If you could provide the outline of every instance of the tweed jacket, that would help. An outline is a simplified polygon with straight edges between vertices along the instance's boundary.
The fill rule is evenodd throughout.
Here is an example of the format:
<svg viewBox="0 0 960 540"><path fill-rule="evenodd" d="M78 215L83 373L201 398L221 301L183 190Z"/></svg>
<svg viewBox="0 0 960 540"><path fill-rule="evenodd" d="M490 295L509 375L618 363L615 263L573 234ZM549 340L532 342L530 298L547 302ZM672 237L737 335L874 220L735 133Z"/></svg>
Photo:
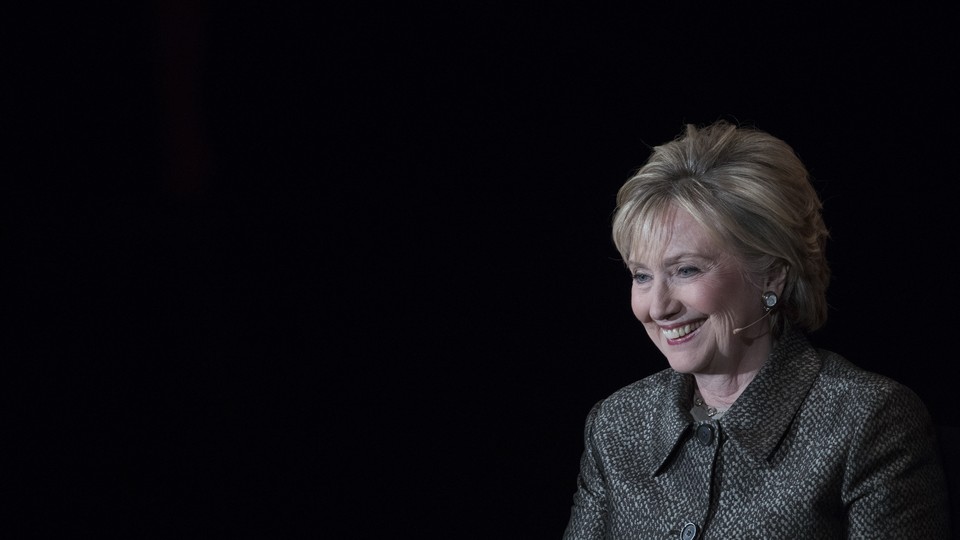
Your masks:
<svg viewBox="0 0 960 540"><path fill-rule="evenodd" d="M719 421L696 422L690 414L694 379L669 368L631 384L595 405L586 420L584 452L565 539L728 539L778 538L826 539L849 538L931 539L950 538L946 483L936 445L935 430L925 405L910 389L886 377L860 369L837 354L814 348L804 335L788 328L752 382Z"/></svg>

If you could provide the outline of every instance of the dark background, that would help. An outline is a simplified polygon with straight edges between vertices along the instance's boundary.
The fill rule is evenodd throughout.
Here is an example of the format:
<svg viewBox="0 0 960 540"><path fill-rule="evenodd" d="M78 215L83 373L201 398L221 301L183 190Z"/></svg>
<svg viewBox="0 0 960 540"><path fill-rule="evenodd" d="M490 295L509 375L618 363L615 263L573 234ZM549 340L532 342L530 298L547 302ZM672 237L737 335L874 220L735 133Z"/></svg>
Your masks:
<svg viewBox="0 0 960 540"><path fill-rule="evenodd" d="M673 138L686 124L724 119L764 128L793 145L813 174L833 236L828 252L834 272L829 323L813 339L866 368L893 376L915 389L941 423L953 423L948 374L957 287L954 275L957 17L935 8L738 8L707 2L607 7L458 3L441 8L367 4L318 8L308 3L154 3L39 8L28 14L11 14L6 130L10 137L2 216L6 284L5 411L18 428L7 437L9 486L25 504L22 521L38 536L84 530L125 537L197 537L240 531L266 537L370 538L383 533L436 538L559 538L565 525L578 471L583 421L590 405L623 385L667 366L629 312L628 279L609 238L609 220L618 186L646 159L649 147Z"/></svg>

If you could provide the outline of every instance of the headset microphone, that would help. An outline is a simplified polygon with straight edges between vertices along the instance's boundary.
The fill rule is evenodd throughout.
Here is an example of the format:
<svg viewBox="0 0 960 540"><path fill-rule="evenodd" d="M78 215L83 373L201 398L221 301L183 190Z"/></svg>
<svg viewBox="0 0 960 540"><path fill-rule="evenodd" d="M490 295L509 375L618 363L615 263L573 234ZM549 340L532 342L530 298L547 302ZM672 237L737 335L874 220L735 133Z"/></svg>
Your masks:
<svg viewBox="0 0 960 540"><path fill-rule="evenodd" d="M771 314L768 310L764 315L757 320L750 324L743 327L733 329L733 334L738 334L742 331L758 323Z"/></svg>

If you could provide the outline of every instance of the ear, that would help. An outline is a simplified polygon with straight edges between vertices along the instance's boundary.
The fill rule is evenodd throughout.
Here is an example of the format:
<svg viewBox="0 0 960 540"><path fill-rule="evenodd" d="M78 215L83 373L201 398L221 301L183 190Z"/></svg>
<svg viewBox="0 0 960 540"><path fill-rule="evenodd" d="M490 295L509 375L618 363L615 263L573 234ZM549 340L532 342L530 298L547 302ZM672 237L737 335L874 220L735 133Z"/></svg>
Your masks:
<svg viewBox="0 0 960 540"><path fill-rule="evenodd" d="M783 292L785 285L788 271L788 267L785 265L779 265L778 267L772 270L768 275L763 288L764 291L774 291L778 296L782 297Z"/></svg>

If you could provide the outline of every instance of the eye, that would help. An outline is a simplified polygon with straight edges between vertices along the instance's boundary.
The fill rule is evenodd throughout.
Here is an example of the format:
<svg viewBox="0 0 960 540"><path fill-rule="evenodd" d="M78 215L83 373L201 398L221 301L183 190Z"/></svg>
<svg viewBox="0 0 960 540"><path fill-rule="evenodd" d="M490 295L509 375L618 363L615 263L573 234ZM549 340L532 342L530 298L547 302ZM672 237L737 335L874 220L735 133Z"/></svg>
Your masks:
<svg viewBox="0 0 960 540"><path fill-rule="evenodd" d="M700 274L700 269L696 267L692 266L686 266L678 268L677 273L680 277L691 277Z"/></svg>
<svg viewBox="0 0 960 540"><path fill-rule="evenodd" d="M651 275L640 272L634 272L632 275L633 282L639 285L644 284L650 281Z"/></svg>

